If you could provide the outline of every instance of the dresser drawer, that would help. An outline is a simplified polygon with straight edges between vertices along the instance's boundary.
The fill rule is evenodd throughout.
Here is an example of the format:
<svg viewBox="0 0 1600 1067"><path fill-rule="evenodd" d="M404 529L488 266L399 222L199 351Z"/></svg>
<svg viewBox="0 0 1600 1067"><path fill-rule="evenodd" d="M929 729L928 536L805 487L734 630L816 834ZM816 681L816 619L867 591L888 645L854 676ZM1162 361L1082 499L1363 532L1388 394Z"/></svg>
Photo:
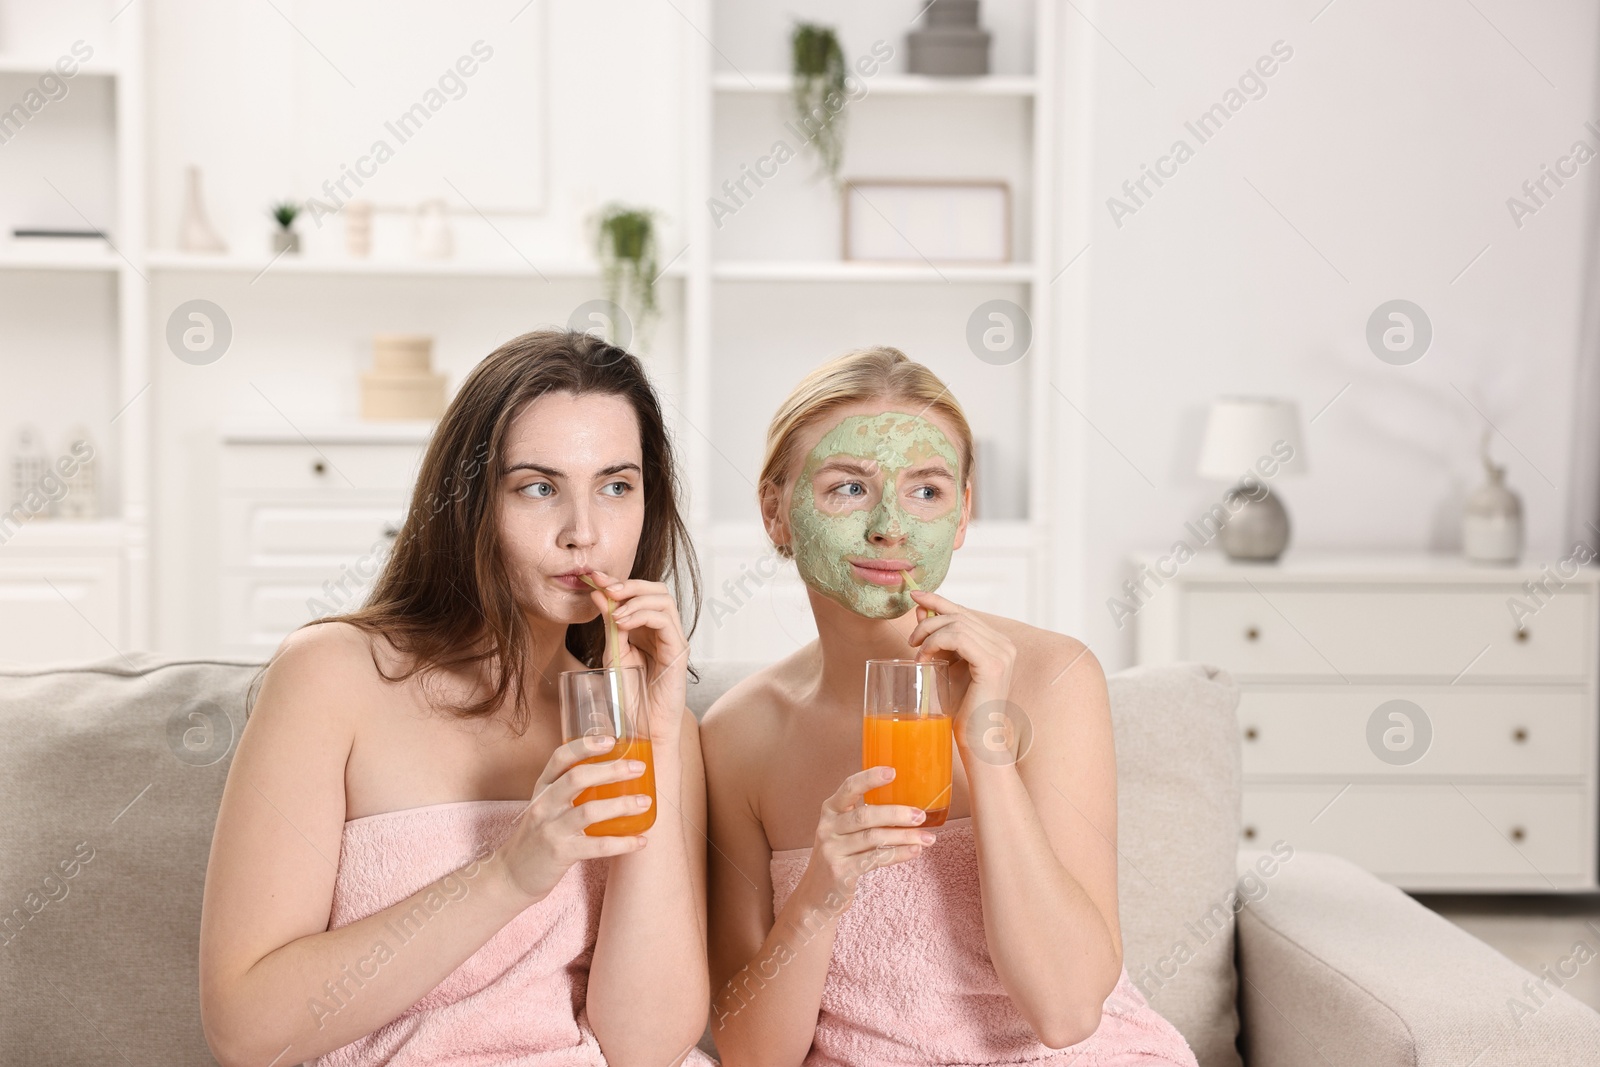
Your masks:
<svg viewBox="0 0 1600 1067"><path fill-rule="evenodd" d="M1199 587L1188 594L1184 608L1181 657L1222 666L1238 677L1399 677L1478 681L1497 677L1584 680L1596 637L1591 628L1593 601L1588 587L1566 589L1547 601L1535 615L1524 618L1520 636L1507 599L1523 595L1517 586L1460 588L1432 586L1335 587L1260 583L1259 589Z"/></svg>
<svg viewBox="0 0 1600 1067"><path fill-rule="evenodd" d="M1455 686L1401 688L1366 686L1328 688L1246 687L1238 708L1246 777L1321 775L1340 777L1493 776L1511 777L1584 776L1593 772L1596 741L1591 732L1595 711L1583 690ZM1403 707L1374 714L1392 700L1406 700L1420 709L1425 722Z"/></svg>
<svg viewBox="0 0 1600 1067"><path fill-rule="evenodd" d="M361 490L402 490L409 493L419 471L425 447L415 444L330 443L309 444L259 443L255 444L229 444L221 449L220 483L222 491L328 489L344 491Z"/></svg>
<svg viewBox="0 0 1600 1067"><path fill-rule="evenodd" d="M1595 833L1592 803L1584 789L1485 786L1353 784L1347 788L1333 784L1317 786L1245 786L1242 809L1244 843L1264 847L1281 838L1297 847L1338 854L1402 888L1462 887L1544 889L1581 887L1593 884Z"/></svg>
<svg viewBox="0 0 1600 1067"><path fill-rule="evenodd" d="M222 557L224 566L299 566L326 567L333 571L343 564L367 566L387 555L401 528L407 504L397 496L387 501L324 503L261 500L246 498L226 498L220 503L225 534Z"/></svg>

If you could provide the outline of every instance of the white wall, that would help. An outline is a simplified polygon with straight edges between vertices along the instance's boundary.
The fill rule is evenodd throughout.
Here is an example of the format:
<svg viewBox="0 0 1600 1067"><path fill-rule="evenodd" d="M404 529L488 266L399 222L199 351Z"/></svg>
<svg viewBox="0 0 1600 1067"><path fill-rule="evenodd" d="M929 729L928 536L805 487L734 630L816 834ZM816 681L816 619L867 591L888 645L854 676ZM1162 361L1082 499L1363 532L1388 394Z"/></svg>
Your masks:
<svg viewBox="0 0 1600 1067"><path fill-rule="evenodd" d="M1207 402L1220 393L1273 394L1296 399L1306 420L1310 473L1276 486L1291 512L1294 545L1306 548L1458 549L1460 500L1483 479L1475 457L1485 415L1500 431L1491 448L1523 499L1535 558L1564 537L1572 429L1570 412L1591 191L1600 160L1589 164L1518 229L1505 201L1580 138L1600 147L1582 124L1595 116L1597 5L1591 0L1544 3L1342 0L1301 3L1080 5L1103 38L1069 9L1064 16L1093 51L1090 201L1062 235L1062 263L1089 242L1091 248L1059 284L1087 286L1085 392L1073 400L1088 416L1081 633L1109 667L1130 661L1133 624L1119 631L1104 604L1126 575L1123 555L1133 547L1167 547L1226 488L1199 480L1192 471ZM1390 367L1368 351L1363 331L1370 312L1393 297L1414 300L1432 319L1435 341L1419 363ZM1293 48L1293 57L1204 145L1184 129L1280 39ZM1181 137L1199 150L1119 228L1104 202Z"/></svg>

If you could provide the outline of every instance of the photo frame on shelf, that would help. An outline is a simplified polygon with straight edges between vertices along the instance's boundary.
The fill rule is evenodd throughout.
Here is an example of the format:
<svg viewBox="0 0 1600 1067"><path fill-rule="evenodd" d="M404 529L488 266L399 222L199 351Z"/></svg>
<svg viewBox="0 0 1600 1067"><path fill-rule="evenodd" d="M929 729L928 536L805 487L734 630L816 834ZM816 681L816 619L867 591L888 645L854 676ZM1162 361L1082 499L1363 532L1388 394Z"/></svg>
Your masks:
<svg viewBox="0 0 1600 1067"><path fill-rule="evenodd" d="M1011 191L1008 183L1000 180L853 179L846 182L843 190L842 233L843 259L856 262L982 264L1011 262Z"/></svg>

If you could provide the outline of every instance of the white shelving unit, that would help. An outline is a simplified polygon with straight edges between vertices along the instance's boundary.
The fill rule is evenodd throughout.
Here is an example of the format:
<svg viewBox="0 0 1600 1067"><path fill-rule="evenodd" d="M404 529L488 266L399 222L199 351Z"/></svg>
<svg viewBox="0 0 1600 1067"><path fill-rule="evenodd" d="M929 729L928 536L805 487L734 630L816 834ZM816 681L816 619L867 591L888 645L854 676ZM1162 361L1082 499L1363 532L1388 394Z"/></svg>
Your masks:
<svg viewBox="0 0 1600 1067"><path fill-rule="evenodd" d="M87 388L78 407L60 413L38 399L30 387L55 378L46 394L58 399L61 376L75 377L80 354L47 347L6 353L19 363L7 371L13 414L86 426L95 445L100 519L80 521L35 516L22 521L0 549L0 661L100 657L149 644L150 406L144 394L150 380L145 279L143 267L145 183L143 4L97 11L81 4L54 13L64 20L12 52L0 51L0 85L8 96L36 85L78 38L87 41L95 52L68 81L68 92L11 135L19 141L35 138L26 150L48 152L59 145L39 146L34 125L45 122L76 93L81 98L96 81L109 81L109 128L97 130L114 161L109 215L85 220L73 201L72 225L93 225L110 233L110 247L0 237L0 283L39 297L38 307L19 309L18 320L36 313L41 321L12 323L26 338L45 336L63 305L84 322L102 322L97 309L72 306L75 299L110 302L102 348L112 355L95 382L110 380L103 403ZM74 287L68 296L51 287L77 285L74 275L110 282L105 294ZM73 173L81 159L58 160L55 176ZM59 442L47 430L46 448L52 456ZM71 361L58 370L50 365L65 356Z"/></svg>
<svg viewBox="0 0 1600 1067"><path fill-rule="evenodd" d="M686 130L693 146L687 176L691 204L686 299L686 376L691 519L714 606L695 638L701 655L767 659L785 653L814 635L803 589L790 566L752 587L750 576L769 548L757 519L753 484L766 418L805 370L845 349L873 343L894 344L941 373L982 433L1003 434L996 463L1021 471L999 514L983 514L1003 486L979 486L979 513L942 592L961 602L1043 624L1049 624L1052 449L1048 428L1053 328L1049 295L1056 194L1057 4L1052 0L1013 4L1006 14L1007 55L1027 67L976 78L937 78L903 73L906 30L895 5L845 11L823 4L783 10L788 17L838 24L847 63L875 37L890 42L896 59L864 81L868 91L847 113L844 177L1004 178L1012 185L1016 261L991 265L846 262L798 232L839 228L838 203L795 186L760 190L750 200L751 213L761 213L763 197L782 205L747 223L744 210L715 224L704 204L718 196L743 148L794 136L783 128L791 82L789 73L749 63L781 57L788 37L772 18L729 7L733 0L703 0L685 11L698 32L686 38L691 55ZM1033 347L1015 368L988 368L966 350L962 313L996 296L1020 304L1032 319ZM1014 170L989 170L963 153L925 149L912 138L924 130L955 140L996 136L990 125L1017 139L1002 146ZM901 162L871 135L903 120L909 158ZM773 345L740 326L749 306L772 310ZM737 225L752 228L733 253L721 237ZM816 336L810 348L791 339L790 330ZM807 148L788 168L811 169ZM923 324L941 315L937 334Z"/></svg>
<svg viewBox="0 0 1600 1067"><path fill-rule="evenodd" d="M468 253L445 261L393 258L400 244L375 240L375 259L346 259L339 230L309 233L304 254L271 257L261 205L278 191L311 196L317 183L279 166L285 128L263 118L260 138L236 144L216 132L242 101L262 117L263 83L300 60L322 65L270 10L211 11L201 29L161 24L163 40L146 42L144 5L105 0L95 22L94 56L78 72L73 93L109 101L108 146L82 174L115 187L105 208L84 213L113 236L115 248L37 247L0 240L0 284L54 293L31 326L8 324L28 406L3 410L12 424L63 392L51 363L24 355L66 333L93 335L107 362L69 371L96 395L74 414L103 442L103 519L93 524L36 521L0 550L13 569L0 576L0 617L0 659L16 647L37 659L40 605L55 603L82 643L50 644L49 659L141 648L204 651L229 612L216 593L224 570L213 487L226 449L218 425L281 417L278 432L336 425L354 406L364 344L376 330L431 332L440 369L456 382L473 360L516 332L557 321L600 292L600 269L563 227L567 218L614 196L662 211L660 318L648 358L686 460L689 517L713 599L768 551L757 520L752 479L768 415L805 369L851 346L893 343L942 373L980 431L981 511L945 588L953 598L1048 625L1061 600L1048 568L1062 528L1048 413L1056 331L1049 300L1059 193L1057 99L1063 88L1056 0L988 0L984 20L996 35L995 75L945 80L904 74L905 33L920 4L853 6L834 0L808 0L798 9L693 0L678 11L636 13L677 46L640 76L675 79L682 100L631 102L552 94L552 109L593 108L592 121L656 149L652 181L614 183L615 159L563 172L544 216L462 233ZM787 23L790 16L838 24L851 55L879 36L897 52L851 111L846 177L1005 178L1012 188L1014 261L987 265L843 262L837 254L838 202L803 176L814 165L804 153L756 206L719 231L706 208L747 140L777 131L788 109ZM804 602L790 566L734 628L703 619L697 654L770 656L809 637L780 613ZM165 73L146 99L146 56L158 64L210 31L262 34L262 50L236 78L212 57L194 60L217 98L194 102ZM1032 317L1033 350L1013 367L989 368L966 351L963 327L969 309L996 296L1019 303ZM166 317L191 298L215 301L233 318L234 346L219 363L195 368L166 354ZM230 243L231 255L201 256L174 251L183 166L202 165L206 206ZM19 90L49 69L65 46L53 12L27 40L0 41L0 81ZM75 606L36 577L73 574L59 589L85 589L84 554L107 562ZM88 300L105 308L62 327L49 317ZM554 50L551 85L570 86L576 65ZM94 8L100 0L71 0L73 13ZM22 563L35 577L11 586ZM154 559L151 526L164 530Z"/></svg>

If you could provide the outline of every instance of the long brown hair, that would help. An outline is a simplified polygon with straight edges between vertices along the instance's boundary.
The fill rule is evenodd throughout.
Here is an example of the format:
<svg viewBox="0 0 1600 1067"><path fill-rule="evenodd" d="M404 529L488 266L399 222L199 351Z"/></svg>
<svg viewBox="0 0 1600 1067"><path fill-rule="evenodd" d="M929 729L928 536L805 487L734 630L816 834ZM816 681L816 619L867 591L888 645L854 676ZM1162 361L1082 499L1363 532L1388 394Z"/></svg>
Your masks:
<svg viewBox="0 0 1600 1067"><path fill-rule="evenodd" d="M633 406L641 437L645 515L629 578L668 582L680 604L692 607L688 629L692 633L701 609L699 569L678 504L681 489L672 448L656 394L639 358L590 334L573 331L541 330L524 334L500 346L469 373L437 426L427 448L404 522L366 601L353 611L316 618L306 626L339 621L385 637L410 660L405 672L392 677L384 673L374 648L373 663L386 682L402 681L417 673L489 664L494 674L494 691L476 703L444 706L460 718L492 715L515 687L513 722L518 733L525 729L531 710L520 687L531 639L516 601L498 540L499 486L509 428L524 407L549 392L621 396ZM567 627L566 648L588 667L600 667L606 641L602 618Z"/></svg>

